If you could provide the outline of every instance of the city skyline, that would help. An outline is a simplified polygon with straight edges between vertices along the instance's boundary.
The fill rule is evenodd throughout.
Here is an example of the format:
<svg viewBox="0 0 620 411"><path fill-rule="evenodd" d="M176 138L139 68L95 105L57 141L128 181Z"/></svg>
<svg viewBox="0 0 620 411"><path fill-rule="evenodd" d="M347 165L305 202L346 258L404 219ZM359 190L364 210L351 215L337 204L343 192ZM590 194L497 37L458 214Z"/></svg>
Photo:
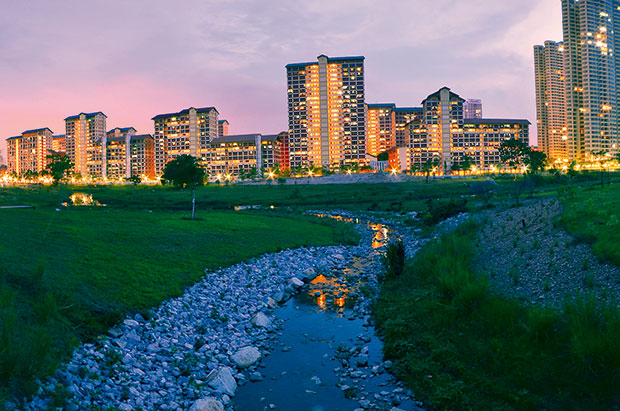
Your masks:
<svg viewBox="0 0 620 411"><path fill-rule="evenodd" d="M230 133L276 133L287 128L286 87L286 64L319 55L364 55L366 59L366 101L370 103L390 101L400 106L417 106L431 89L448 86L467 98L481 98L488 109L487 116L535 119L534 80L531 47L543 38L552 39L561 37L560 1L525 1L502 3L481 0L460 4L413 2L403 5L396 1L378 9L370 2L316 2L294 8L286 3L276 4L268 10L260 10L258 2L246 1L216 6L209 18L198 12L208 7L209 3L197 3L185 10L167 10L158 2L138 2L121 6L116 3L95 3L87 7L77 2L67 2L60 8L43 3L6 5L1 18L0 49L5 57L0 67L0 148L6 157L5 139L33 127L49 127L57 134L64 133L64 117L79 112L103 111L111 118L108 127L135 127L139 133L153 133L152 115L176 111L185 107L215 106L230 123ZM353 31L339 23L339 18L351 15ZM41 124L32 124L33 112Z"/></svg>

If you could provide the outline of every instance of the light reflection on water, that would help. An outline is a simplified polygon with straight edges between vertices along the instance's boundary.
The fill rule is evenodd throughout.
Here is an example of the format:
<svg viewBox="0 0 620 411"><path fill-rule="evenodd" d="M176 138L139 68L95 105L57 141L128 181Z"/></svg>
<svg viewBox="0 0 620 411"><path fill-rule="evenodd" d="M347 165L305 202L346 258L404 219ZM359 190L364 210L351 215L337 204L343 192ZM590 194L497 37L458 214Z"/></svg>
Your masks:
<svg viewBox="0 0 620 411"><path fill-rule="evenodd" d="M309 303L314 304L324 310L330 310L342 313L345 308L353 307L357 298L357 294L360 288L363 283L363 279L361 275L364 271L364 264L359 260L347 262L347 268L344 269L342 275L335 277L328 277L324 275L319 275L311 282L309 287L302 299ZM390 239L391 235L389 227L380 223L367 222L366 225L372 232L372 237L371 244L373 249L378 250L386 246ZM322 214L314 214L321 218L331 218L337 221L359 224L363 222L358 218L349 218L338 215Z"/></svg>

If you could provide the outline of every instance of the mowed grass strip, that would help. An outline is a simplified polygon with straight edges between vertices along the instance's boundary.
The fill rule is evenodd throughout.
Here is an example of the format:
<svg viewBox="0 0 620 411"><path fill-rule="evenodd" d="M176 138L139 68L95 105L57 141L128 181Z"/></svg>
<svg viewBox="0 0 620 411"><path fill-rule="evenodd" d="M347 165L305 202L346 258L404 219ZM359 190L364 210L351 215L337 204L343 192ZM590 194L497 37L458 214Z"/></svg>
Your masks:
<svg viewBox="0 0 620 411"><path fill-rule="evenodd" d="M591 244L593 251L601 260L605 260L620 267L620 184L616 184L603 187L590 187L586 190L570 191L563 202L563 214L561 220L561 225L578 239Z"/></svg>
<svg viewBox="0 0 620 411"><path fill-rule="evenodd" d="M620 401L620 312L617 307L607 306L590 297L567 303L562 311L521 305L517 300L490 295L487 284L488 278L472 269L473 241L476 226L468 223L455 232L425 246L408 265L401 276L387 278L375 307L377 325L384 338L384 352L386 357L394 360L396 372L419 398L435 409L448 410L597 409L614 409Z"/></svg>
<svg viewBox="0 0 620 411"><path fill-rule="evenodd" d="M34 210L1 210L0 223L0 347L0 399L10 393L18 395L32 393L33 378L50 372L67 356L78 341L91 340L128 314L147 310L158 305L165 299L180 295L186 287L198 281L204 274L205 268L216 269L265 253L307 245L327 245L345 242L357 242L356 234L333 223L326 225L310 221L272 216L222 212L200 212L201 220L192 221L181 219L184 213L167 211L121 210L105 207L75 207L57 212L53 207Z"/></svg>

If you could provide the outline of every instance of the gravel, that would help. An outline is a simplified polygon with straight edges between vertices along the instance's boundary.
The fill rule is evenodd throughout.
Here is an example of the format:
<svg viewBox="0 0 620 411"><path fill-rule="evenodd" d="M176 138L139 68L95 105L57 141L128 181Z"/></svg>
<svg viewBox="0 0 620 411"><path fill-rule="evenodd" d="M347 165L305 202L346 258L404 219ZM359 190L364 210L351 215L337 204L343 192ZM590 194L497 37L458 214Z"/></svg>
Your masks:
<svg viewBox="0 0 620 411"><path fill-rule="evenodd" d="M490 287L493 292L516 297L528 304L536 304L555 307L561 307L567 297L574 298L589 293L597 298L617 304L620 300L620 268L597 260L589 245L577 242L570 234L553 224L561 214L561 204L555 200L534 201L522 207L487 212L482 215L483 227L476 241L476 247L479 253L476 265L491 276Z"/></svg>

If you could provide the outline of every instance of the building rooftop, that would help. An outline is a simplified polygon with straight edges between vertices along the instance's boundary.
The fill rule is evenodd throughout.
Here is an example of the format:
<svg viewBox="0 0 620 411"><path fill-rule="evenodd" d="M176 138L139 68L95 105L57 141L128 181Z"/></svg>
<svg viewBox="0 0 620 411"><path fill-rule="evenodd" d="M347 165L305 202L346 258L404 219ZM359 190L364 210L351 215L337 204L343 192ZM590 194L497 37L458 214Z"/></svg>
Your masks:
<svg viewBox="0 0 620 411"><path fill-rule="evenodd" d="M42 131L49 130L51 134L52 133L54 132L50 129L46 127L45 128L41 128L37 129L27 130L22 132L22 135L25 134L37 133Z"/></svg>
<svg viewBox="0 0 620 411"><path fill-rule="evenodd" d="M369 103L366 105L370 108L383 108L388 107L393 109L397 106L393 103Z"/></svg>
<svg viewBox="0 0 620 411"><path fill-rule="evenodd" d="M135 131L134 132L138 131L133 127L126 127L124 128L118 127L115 128L110 130L106 133L109 134L114 133L117 129L121 132L127 132L131 130Z"/></svg>
<svg viewBox="0 0 620 411"><path fill-rule="evenodd" d="M430 94L426 99L424 99L422 103L425 101L429 99L435 98L439 98L440 97L440 93L442 90L447 89L450 93L450 99L454 98L461 101L465 102L466 100L462 98L457 94L451 91L449 87L444 86L434 93Z"/></svg>
<svg viewBox="0 0 620 411"><path fill-rule="evenodd" d="M416 112L420 111L419 112L423 111L423 108L421 107L395 107L394 111L395 110L397 112L412 112L412 111Z"/></svg>
<svg viewBox="0 0 620 411"><path fill-rule="evenodd" d="M228 123L229 124L228 120L224 119L220 120L218 120L219 125L220 124L224 123Z"/></svg>
<svg viewBox="0 0 620 411"><path fill-rule="evenodd" d="M493 119L484 118L480 119L465 119L464 124L478 125L485 124L518 124L531 125L530 121L526 119Z"/></svg>
<svg viewBox="0 0 620 411"><path fill-rule="evenodd" d="M100 114L107 118L107 117L103 112L99 111L100 112L86 113L82 112L77 115L70 116L64 119L66 121L78 119L81 115L85 115L86 118L90 118L95 117L95 116Z"/></svg>
<svg viewBox="0 0 620 411"><path fill-rule="evenodd" d="M143 140L149 138L153 138L151 134L143 134L139 135L135 135L131 136L131 140Z"/></svg>
<svg viewBox="0 0 620 411"><path fill-rule="evenodd" d="M244 134L242 135L229 135L216 138L212 140L210 144L221 144L225 143L244 142L255 142L257 137L260 136L262 137L261 134Z"/></svg>
<svg viewBox="0 0 620 411"><path fill-rule="evenodd" d="M6 141L18 139L22 138L22 136L20 135L16 136L15 136L7 138Z"/></svg>
<svg viewBox="0 0 620 411"><path fill-rule="evenodd" d="M318 64L318 58L323 57L327 57L327 61L329 62L348 61L363 60L366 58L363 56L358 56L336 57L331 57L331 58L323 54L317 57L317 61L311 62L294 63L288 64L287 63L286 68L293 67L300 67Z"/></svg>
<svg viewBox="0 0 620 411"><path fill-rule="evenodd" d="M60 134L62 135L55 135L51 136L55 139L60 138L66 138L66 135L64 134Z"/></svg>
<svg viewBox="0 0 620 411"><path fill-rule="evenodd" d="M168 113L156 115L156 116L151 119L153 120L164 119L166 118L179 116L183 115L188 114L191 109L195 109L198 113L208 112L212 110L215 110L219 115L219 113L215 107L206 107L198 108L190 107L190 108L182 110L176 113Z"/></svg>
<svg viewBox="0 0 620 411"><path fill-rule="evenodd" d="M271 134L267 135L262 135L262 141L274 141L274 142L278 139L279 135L280 134Z"/></svg>

